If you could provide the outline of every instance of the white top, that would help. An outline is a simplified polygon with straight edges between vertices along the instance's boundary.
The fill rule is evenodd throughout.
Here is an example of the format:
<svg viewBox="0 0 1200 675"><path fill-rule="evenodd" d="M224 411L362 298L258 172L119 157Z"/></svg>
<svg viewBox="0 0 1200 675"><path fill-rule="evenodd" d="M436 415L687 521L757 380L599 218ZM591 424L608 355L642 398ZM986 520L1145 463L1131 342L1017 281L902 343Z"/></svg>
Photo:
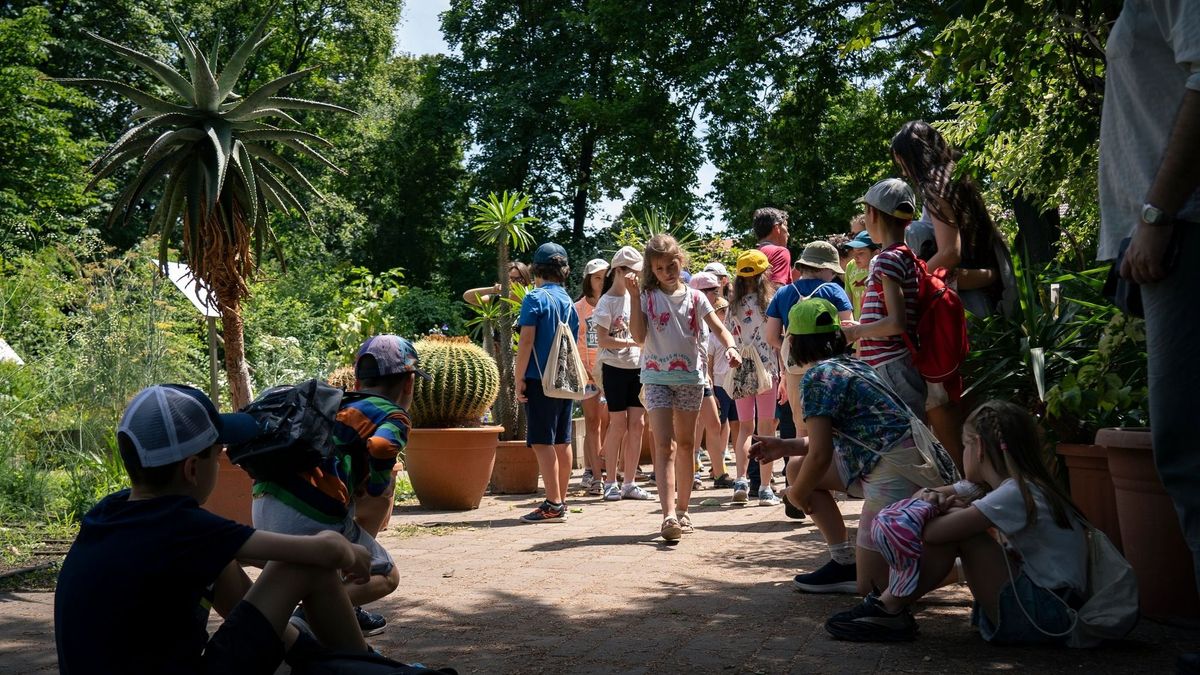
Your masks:
<svg viewBox="0 0 1200 675"><path fill-rule="evenodd" d="M714 386L720 386L729 370L729 366L728 359L724 356L725 349L716 333L710 333L706 341L707 353L707 358L712 359L713 383Z"/></svg>
<svg viewBox="0 0 1200 675"><path fill-rule="evenodd" d="M1086 588L1087 545L1084 527L1077 517L1070 513L1072 529L1063 529L1056 524L1047 501L1040 488L1027 482L1034 498L1037 516L1033 525L1027 525L1025 505L1020 489L1015 479L1009 478L994 490L972 504L1005 535L1011 548L1017 552L1022 560L1022 568L1030 579L1040 587L1051 590L1069 587L1083 593Z"/></svg>
<svg viewBox="0 0 1200 675"><path fill-rule="evenodd" d="M1101 122L1099 175L1101 224L1097 260L1110 260L1116 257L1121 239L1130 236L1163 157L1183 97L1187 89L1200 91L1200 3L1195 0L1125 0L1124 7L1109 35L1106 48L1106 84ZM1192 221L1200 221L1200 191L1196 191L1177 216Z"/></svg>
<svg viewBox="0 0 1200 675"><path fill-rule="evenodd" d="M744 353L752 346L757 350L759 359L768 372L773 376L777 376L779 372L777 351L767 342L766 317L758 302L757 293L751 293L742 297L735 305L730 307L725 322L731 333L738 348Z"/></svg>
<svg viewBox="0 0 1200 675"><path fill-rule="evenodd" d="M643 293L641 297L641 309L645 313L647 326L641 361L641 380L643 384L683 385L704 383L703 363L704 319L714 309L701 292L681 284L679 289L669 296L657 288Z"/></svg>
<svg viewBox="0 0 1200 675"><path fill-rule="evenodd" d="M606 293L599 299L591 317L597 329L606 331L609 336L618 339L633 339L629 329L629 320L631 304L629 295L614 296ZM619 349L600 348L596 362L626 369L638 369L640 365L640 348L636 346Z"/></svg>

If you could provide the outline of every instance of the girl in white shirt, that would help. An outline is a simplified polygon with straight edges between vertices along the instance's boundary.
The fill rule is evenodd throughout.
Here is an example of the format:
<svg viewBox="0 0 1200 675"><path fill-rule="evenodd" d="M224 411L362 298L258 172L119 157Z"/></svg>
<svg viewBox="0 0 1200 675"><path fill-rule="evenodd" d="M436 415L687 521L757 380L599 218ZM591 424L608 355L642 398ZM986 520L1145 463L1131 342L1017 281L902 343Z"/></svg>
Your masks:
<svg viewBox="0 0 1200 675"><path fill-rule="evenodd" d="M631 332L634 340L642 344L641 375L653 440L656 485L664 517L660 530L665 540L672 541L693 530L688 510L694 468L692 450L694 446L696 421L703 397L704 376L702 320L716 334L725 348L724 356L734 367L742 362L731 334L716 317L708 300L699 292L683 283L680 274L685 264L683 251L673 237L659 233L646 242L642 279L631 273L626 276L631 305L639 308L631 312Z"/></svg>

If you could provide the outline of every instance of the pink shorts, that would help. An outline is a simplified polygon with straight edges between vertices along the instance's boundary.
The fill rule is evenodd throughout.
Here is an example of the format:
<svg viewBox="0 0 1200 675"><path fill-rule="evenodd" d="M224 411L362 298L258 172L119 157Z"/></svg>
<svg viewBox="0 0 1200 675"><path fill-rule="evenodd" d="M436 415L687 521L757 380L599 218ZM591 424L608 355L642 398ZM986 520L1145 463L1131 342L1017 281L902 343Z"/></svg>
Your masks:
<svg viewBox="0 0 1200 675"><path fill-rule="evenodd" d="M779 379L776 375L773 379L772 387L766 391L757 395L734 400L739 420L774 419L775 415Z"/></svg>

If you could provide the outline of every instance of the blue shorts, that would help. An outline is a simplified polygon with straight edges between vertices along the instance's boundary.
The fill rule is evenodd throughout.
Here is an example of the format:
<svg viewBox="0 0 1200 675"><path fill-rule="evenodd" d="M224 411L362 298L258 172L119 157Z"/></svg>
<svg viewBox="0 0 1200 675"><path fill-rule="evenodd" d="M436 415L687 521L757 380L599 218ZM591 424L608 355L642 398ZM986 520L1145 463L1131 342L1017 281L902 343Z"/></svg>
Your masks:
<svg viewBox="0 0 1200 675"><path fill-rule="evenodd" d="M1037 629L1052 633L1062 633L1071 626L1071 618L1063 599L1073 594L1069 591L1052 591L1036 585L1022 570L1013 581L1006 582L999 595L999 620L995 625L977 603L973 604L972 625L977 626L984 641L999 644L1062 644L1067 637L1049 637ZM1036 621L1036 627L1029 621L1030 616Z"/></svg>
<svg viewBox="0 0 1200 675"><path fill-rule="evenodd" d="M525 394L527 398L525 405L527 421L526 445L557 445L571 443L572 415L574 400L548 397L543 392L542 382L538 379L526 379Z"/></svg>
<svg viewBox="0 0 1200 675"><path fill-rule="evenodd" d="M729 422L739 421L736 406L723 387L717 386L714 390L714 394L717 402L720 421L723 424Z"/></svg>

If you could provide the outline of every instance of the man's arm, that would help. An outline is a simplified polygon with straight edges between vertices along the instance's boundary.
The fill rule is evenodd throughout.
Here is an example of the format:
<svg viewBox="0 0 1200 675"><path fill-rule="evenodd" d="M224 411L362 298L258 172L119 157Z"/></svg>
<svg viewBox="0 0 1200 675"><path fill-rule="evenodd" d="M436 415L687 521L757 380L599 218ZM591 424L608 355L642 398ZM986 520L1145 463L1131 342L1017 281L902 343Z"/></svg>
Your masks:
<svg viewBox="0 0 1200 675"><path fill-rule="evenodd" d="M1144 200L1171 215L1177 214L1190 197L1200 186L1200 160L1195 149L1200 148L1200 91L1189 89L1185 94L1168 142L1165 154L1155 178ZM1175 225L1151 226L1138 222L1120 271L1123 276L1140 284L1149 284L1163 279L1167 273L1166 264L1167 251Z"/></svg>

